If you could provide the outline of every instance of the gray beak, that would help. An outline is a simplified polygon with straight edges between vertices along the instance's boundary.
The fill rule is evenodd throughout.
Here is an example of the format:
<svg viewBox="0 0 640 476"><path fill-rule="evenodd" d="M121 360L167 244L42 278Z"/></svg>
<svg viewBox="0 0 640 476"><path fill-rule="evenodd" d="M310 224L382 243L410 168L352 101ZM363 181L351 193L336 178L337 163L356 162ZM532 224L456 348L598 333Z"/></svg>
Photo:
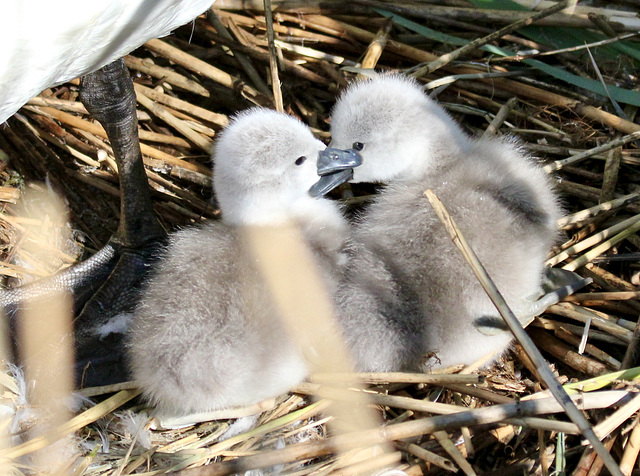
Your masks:
<svg viewBox="0 0 640 476"><path fill-rule="evenodd" d="M362 164L362 159L359 153L353 149L343 150L329 147L319 153L317 165L318 174L322 177L309 189L309 194L313 197L319 197L326 194L341 184L349 180L353 177L353 168Z"/></svg>

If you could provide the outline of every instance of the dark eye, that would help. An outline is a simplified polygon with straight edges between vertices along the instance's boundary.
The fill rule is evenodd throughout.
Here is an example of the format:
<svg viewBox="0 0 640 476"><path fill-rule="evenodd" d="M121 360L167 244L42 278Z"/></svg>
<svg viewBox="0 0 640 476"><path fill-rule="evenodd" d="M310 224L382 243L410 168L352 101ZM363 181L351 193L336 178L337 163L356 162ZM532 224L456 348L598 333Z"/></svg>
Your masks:
<svg viewBox="0 0 640 476"><path fill-rule="evenodd" d="M354 150L359 151L363 150L364 146L364 144L360 142L354 142L352 145L352 147Z"/></svg>
<svg viewBox="0 0 640 476"><path fill-rule="evenodd" d="M304 156L300 156L302 157L297 158L294 164L298 166L301 165L306 161L306 157Z"/></svg>

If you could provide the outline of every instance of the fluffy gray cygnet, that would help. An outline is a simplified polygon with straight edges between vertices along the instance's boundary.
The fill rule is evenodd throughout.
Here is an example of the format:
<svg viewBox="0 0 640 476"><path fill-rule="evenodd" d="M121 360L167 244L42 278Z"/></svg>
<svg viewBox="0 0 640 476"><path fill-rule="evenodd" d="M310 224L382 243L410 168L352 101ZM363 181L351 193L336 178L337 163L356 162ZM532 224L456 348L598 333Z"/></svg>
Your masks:
<svg viewBox="0 0 640 476"><path fill-rule="evenodd" d="M335 105L331 121L332 147L359 149L364 164L354 169L353 182L384 182L386 186L373 203L356 221L346 277L337 292L338 313L348 342L362 370L383 371L419 368L430 355L427 367L433 368L472 363L485 356L506 349L513 338L502 326L503 321L443 227L423 192L433 189L455 220L517 316L528 316L532 306L531 298L539 294L546 255L556 238L556 221L561 212L549 179L540 167L514 143L507 140L468 137L444 110L425 95L417 82L398 75L386 75L353 84Z"/></svg>
<svg viewBox="0 0 640 476"><path fill-rule="evenodd" d="M145 395L163 413L173 415L212 410L254 403L283 393L305 378L307 371L304 360L290 339L240 230L243 225L275 225L292 222L299 226L325 276L328 284L334 283L341 264L341 248L348 233L346 224L338 207L332 201L310 197L308 190L318 179L316 164L318 152L326 147L297 119L265 109L253 109L236 118L218 139L214 154L214 185L222 213L222 220L172 234L163 259L148 284L133 319L129 343L129 359L133 375Z"/></svg>

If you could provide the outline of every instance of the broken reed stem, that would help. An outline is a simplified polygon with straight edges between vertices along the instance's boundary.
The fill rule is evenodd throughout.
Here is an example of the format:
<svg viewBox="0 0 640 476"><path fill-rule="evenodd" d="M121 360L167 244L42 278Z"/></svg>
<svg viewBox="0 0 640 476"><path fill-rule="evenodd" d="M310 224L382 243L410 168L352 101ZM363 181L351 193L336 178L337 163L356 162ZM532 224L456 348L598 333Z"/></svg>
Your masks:
<svg viewBox="0 0 640 476"><path fill-rule="evenodd" d="M584 254L562 267L569 271L573 271L587 264L592 260L608 250L616 244L640 231L640 219L621 232Z"/></svg>
<svg viewBox="0 0 640 476"><path fill-rule="evenodd" d="M425 194L456 245L460 250L476 276L516 338L536 367L544 382L561 405L571 420L580 428L582 435L587 438L604 462L608 470L614 475L621 475L620 471L615 461L596 436L588 421L578 409L557 380L540 352L526 333L489 276L482 264L464 238L457 226L436 195L432 190L427 190Z"/></svg>
<svg viewBox="0 0 640 476"><path fill-rule="evenodd" d="M625 446L623 455L620 462L620 469L625 476L630 476L633 470L640 451L640 426L637 419L636 420L635 425Z"/></svg>
<svg viewBox="0 0 640 476"><path fill-rule="evenodd" d="M640 200L640 192L634 192L613 200L601 203L587 209L571 214L559 219L557 222L557 226L561 228L579 223L587 219L596 217L603 213L617 209Z"/></svg>
<svg viewBox="0 0 640 476"><path fill-rule="evenodd" d="M594 431L598 437L598 438L603 439L610 434L621 425L629 418L640 409L640 394L636 393L630 400L606 419L594 427Z"/></svg>
<svg viewBox="0 0 640 476"><path fill-rule="evenodd" d="M420 383L436 385L457 384L467 384L471 385L478 384L483 384L485 380L484 376L475 374L466 375L456 374L434 374L391 372L372 373L368 372L358 373L344 373L332 372L330 373L315 373L311 375L309 380L314 383L345 382L359 382L367 384L411 383Z"/></svg>
<svg viewBox="0 0 640 476"><path fill-rule="evenodd" d="M146 96L139 88L136 92L137 101L144 107L167 124L172 127L190 141L200 148L206 154L210 154L212 150L212 141L204 137L194 130L184 121L174 116L166 109Z"/></svg>
<svg viewBox="0 0 640 476"><path fill-rule="evenodd" d="M269 91L268 87L248 57L239 51L233 51L232 53L247 75L259 91L267 97L271 96L271 91ZM233 38L229 32L225 27L213 8L211 8L207 13L207 19L220 36L233 41Z"/></svg>
<svg viewBox="0 0 640 476"><path fill-rule="evenodd" d="M159 39L154 39L147 42L145 47L177 64L186 68L198 74L214 81L230 89L238 88L248 100L254 102L261 96L258 91L246 84L242 83L238 83L236 79L228 73L217 68L208 63L197 58Z"/></svg>
<svg viewBox="0 0 640 476"><path fill-rule="evenodd" d="M545 264L548 266L554 266L570 257L573 254L578 253L600 243L610 237L614 237L619 233L627 229L635 223L640 221L640 213L615 225L599 232L567 248L557 255L547 260ZM610 247L605 247L602 252L606 251ZM568 265L571 266L573 262Z"/></svg>
<svg viewBox="0 0 640 476"><path fill-rule="evenodd" d="M275 43L275 36L273 26L273 20L271 4L271 0L263 0L264 2L265 17L267 30L269 57L269 61L273 94L274 100L274 104L276 111L283 113L284 109L282 93L278 70L277 53Z"/></svg>
<svg viewBox="0 0 640 476"><path fill-rule="evenodd" d="M302 382L292 389L294 392L334 400L349 401L354 399L354 393L361 393L365 396L367 401L373 404L427 413L444 414L451 414L463 411L464 407L436 402L431 402L426 400L394 395L388 395L369 391L363 392L356 392L353 390L331 386Z"/></svg>
<svg viewBox="0 0 640 476"><path fill-rule="evenodd" d="M637 130L618 139L613 140L601 146L596 147L565 159L555 161L550 164L545 165L543 168L544 172L550 173L561 169L566 165L573 164L593 156L616 148L636 140L640 139L640 130Z"/></svg>
<svg viewBox="0 0 640 476"><path fill-rule="evenodd" d="M446 458L436 454L412 443L410 444L399 440L396 444L398 448L411 454L416 457L421 459L428 463L439 467L450 472L457 472L457 469L453 463L453 462Z"/></svg>
<svg viewBox="0 0 640 476"><path fill-rule="evenodd" d="M446 54L418 69L412 75L417 78L420 78L437 70L455 60L461 56L486 44L502 37L524 26L530 25L536 21L551 15L567 7L569 2L566 0L559 2L553 6L538 13L531 15L530 17L519 20L504 27L499 30L484 37L477 39L458 49Z"/></svg>
<svg viewBox="0 0 640 476"><path fill-rule="evenodd" d="M393 23L392 19L387 19L383 25L378 31L374 39L370 42L360 66L364 69L374 69L387 43L388 37ZM358 79L366 79L366 75L358 74Z"/></svg>
<svg viewBox="0 0 640 476"><path fill-rule="evenodd" d="M622 363L592 344L586 343L584 351L589 354L608 365L615 370L619 370ZM578 348L579 348L582 343L582 339L572 333L564 327L560 327L554 330L554 334L559 338L569 343Z"/></svg>
<svg viewBox="0 0 640 476"><path fill-rule="evenodd" d="M475 472L469 463L458 449L453 443L446 432L442 431L437 431L433 433L433 435L441 446L457 464L460 469L468 476L476 476Z"/></svg>
<svg viewBox="0 0 640 476"><path fill-rule="evenodd" d="M487 128L484 132L482 136L484 139L493 135L497 135L498 131L517 102L517 98L513 97L508 100L503 106L501 106L498 112Z"/></svg>

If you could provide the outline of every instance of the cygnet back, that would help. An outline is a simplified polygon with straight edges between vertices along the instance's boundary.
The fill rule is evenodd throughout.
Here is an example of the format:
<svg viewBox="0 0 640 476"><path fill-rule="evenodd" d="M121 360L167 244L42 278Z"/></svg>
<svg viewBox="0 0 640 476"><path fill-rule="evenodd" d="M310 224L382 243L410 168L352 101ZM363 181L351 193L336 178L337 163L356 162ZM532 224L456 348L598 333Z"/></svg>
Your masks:
<svg viewBox="0 0 640 476"><path fill-rule="evenodd" d="M357 84L348 89L337 104L332 117L332 147L354 147L360 150L364 164L354 171L354 178L388 183L373 204L359 217L353 236L348 269L338 297L339 313L345 333L361 367L366 370L394 370L420 367L428 357L430 368L472 363L486 355L506 349L512 338L508 331L480 332L483 327L503 321L439 221L423 193L432 188L443 202L516 314L523 315L531 308L529 299L539 292L545 257L556 238L555 222L560 215L560 209L550 182L543 170L515 144L506 140L469 138L441 108L424 94L416 81L390 74Z"/></svg>
<svg viewBox="0 0 640 476"><path fill-rule="evenodd" d="M307 192L318 178L315 167L318 152L325 148L299 120L267 110L253 109L235 119L218 140L214 155L215 183L224 223L215 222L181 231L172 235L162 261L147 285L133 320L129 344L131 369L144 394L166 414L181 414L251 404L282 393L306 377L306 365L296 347L291 341L240 230L240 225L276 225L288 220L301 225L304 236L313 238L310 242L318 262L327 276L331 276L340 260L338 254L346 226L339 211L331 201L310 197ZM323 220L319 230L319 215Z"/></svg>

